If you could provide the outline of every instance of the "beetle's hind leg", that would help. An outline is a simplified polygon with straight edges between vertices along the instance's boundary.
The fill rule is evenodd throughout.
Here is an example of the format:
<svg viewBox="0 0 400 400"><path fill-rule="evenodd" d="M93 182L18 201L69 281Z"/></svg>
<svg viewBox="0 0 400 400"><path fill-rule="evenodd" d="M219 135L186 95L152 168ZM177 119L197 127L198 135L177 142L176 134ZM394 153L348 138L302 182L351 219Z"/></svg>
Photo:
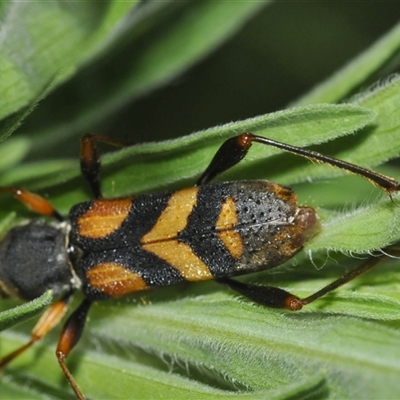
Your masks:
<svg viewBox="0 0 400 400"><path fill-rule="evenodd" d="M368 258L365 262L351 270L318 291L305 298L300 298L280 288L243 283L233 279L227 278L222 278L216 280L218 282L241 294L255 302L268 307L286 309L293 311L297 311L309 304L349 282L361 275L369 271L391 256L400 256L400 248L393 249L386 249L382 252L377 252Z"/></svg>
<svg viewBox="0 0 400 400"><path fill-rule="evenodd" d="M293 311L300 310L302 307L299 301L300 299L296 296L282 289L276 287L248 284L229 278L218 278L217 282L237 292L255 302L270 308L288 309Z"/></svg>
<svg viewBox="0 0 400 400"><path fill-rule="evenodd" d="M328 164L358 175L366 179L386 191L389 195L393 192L400 190L400 185L396 180L369 169L364 168L314 151L272 140L265 137L255 135L248 132L246 132L225 141L218 150L208 167L197 181L197 185L201 185L209 182L217 176L237 164L245 157L253 142L255 142L278 148L287 152L292 153L316 162Z"/></svg>

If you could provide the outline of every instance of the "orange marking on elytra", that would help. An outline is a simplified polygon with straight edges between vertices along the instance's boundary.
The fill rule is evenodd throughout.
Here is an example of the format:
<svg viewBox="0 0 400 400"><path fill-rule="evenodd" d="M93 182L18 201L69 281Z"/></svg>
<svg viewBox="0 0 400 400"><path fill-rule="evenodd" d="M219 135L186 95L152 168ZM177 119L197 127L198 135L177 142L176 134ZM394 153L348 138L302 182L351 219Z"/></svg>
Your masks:
<svg viewBox="0 0 400 400"><path fill-rule="evenodd" d="M149 288L147 284L142 277L119 264L111 262L104 263L101 263L87 271L87 277L91 286L114 298L120 297L134 292L144 290Z"/></svg>
<svg viewBox="0 0 400 400"><path fill-rule="evenodd" d="M143 249L154 254L165 261L180 272L183 278L188 281L197 281L213 279L213 275L205 263L195 255L189 245L175 240L166 240L168 241L155 242L143 245Z"/></svg>
<svg viewBox="0 0 400 400"><path fill-rule="evenodd" d="M242 239L239 233L233 229L238 222L238 217L235 202L233 198L227 198L222 204L221 210L216 224L217 234L220 239L224 244L226 248L229 252L233 258L239 258L243 253L243 244Z"/></svg>
<svg viewBox="0 0 400 400"><path fill-rule="evenodd" d="M103 238L107 236L118 229L129 214L132 204L132 198L125 198L121 199L99 199L94 201L89 210L84 213L77 219L79 234L84 237L88 237L94 239Z"/></svg>
<svg viewBox="0 0 400 400"><path fill-rule="evenodd" d="M197 203L198 188L195 187L176 191L172 193L167 205L150 231L141 238L141 242L143 249L154 254L161 259L165 261L170 265L180 271L183 278L189 281L196 281L209 279L213 278L212 274L206 264L194 254L191 248L186 244L173 239L178 237L179 233L186 228L188 219Z"/></svg>
<svg viewBox="0 0 400 400"><path fill-rule="evenodd" d="M229 252L232 257L236 259L242 256L243 254L243 244L241 236L238 232L234 231L226 231L218 233L218 235L219 239L223 242L226 248Z"/></svg>
<svg viewBox="0 0 400 400"><path fill-rule="evenodd" d="M150 231L141 238L141 243L144 244L165 240L177 237L180 231L184 230L186 227L188 218L196 204L197 200L198 188L194 187L194 188L183 189L172 193L167 205Z"/></svg>

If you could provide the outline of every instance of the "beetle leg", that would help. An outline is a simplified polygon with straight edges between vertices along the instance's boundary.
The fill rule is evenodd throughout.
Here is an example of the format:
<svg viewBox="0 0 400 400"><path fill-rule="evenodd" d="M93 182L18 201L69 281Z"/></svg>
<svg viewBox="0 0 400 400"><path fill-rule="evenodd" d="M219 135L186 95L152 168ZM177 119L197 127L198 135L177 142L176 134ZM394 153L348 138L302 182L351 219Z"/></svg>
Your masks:
<svg viewBox="0 0 400 400"><path fill-rule="evenodd" d="M72 292L68 292L62 299L55 303L50 307L46 310L31 332L31 337L30 341L13 352L1 359L0 360L0 371L10 362L30 347L37 341L41 339L45 336L58 324L65 314L68 308L69 299L71 298Z"/></svg>
<svg viewBox="0 0 400 400"><path fill-rule="evenodd" d="M220 147L210 163L197 182L196 185L201 185L209 183L213 179L220 174L224 172L240 162L246 155L251 145L253 135L248 133L244 133L240 135L233 137L225 141Z"/></svg>
<svg viewBox="0 0 400 400"><path fill-rule="evenodd" d="M18 200L31 210L39 214L46 216L50 216L55 218L60 222L64 221L64 219L59 212L55 209L51 203L41 196L37 194L28 191L20 188L8 187L0 187L0 192L11 192L17 200Z"/></svg>
<svg viewBox="0 0 400 400"><path fill-rule="evenodd" d="M86 134L81 138L80 159L80 163L82 175L88 183L93 194L96 199L102 198L100 183L100 166L101 168L100 158L98 154L96 143L100 142L119 147L123 147L128 145L131 143L115 140L106 136Z"/></svg>
<svg viewBox="0 0 400 400"><path fill-rule="evenodd" d="M276 287L256 285L244 283L230 278L218 278L217 282L224 285L248 298L253 301L262 305L273 308L284 308L292 311L296 311L302 308L301 300L296 296L282 289Z"/></svg>
<svg viewBox="0 0 400 400"><path fill-rule="evenodd" d="M56 351L56 356L62 370L79 400L84 400L85 398L74 378L72 374L69 370L65 362L66 357L68 356L70 352L79 340L83 331L85 324L87 315L92 302L86 299L85 299L75 311L71 315L66 322L61 333Z"/></svg>
<svg viewBox="0 0 400 400"><path fill-rule="evenodd" d="M320 290L316 292L305 298L299 300L303 306L309 304L314 301L328 293L334 290L348 282L369 271L378 265L383 261L389 257L385 249L384 252L376 252L363 263L352 270L346 273ZM391 255L400 255L400 249L393 249L393 248L389 250Z"/></svg>
<svg viewBox="0 0 400 400"><path fill-rule="evenodd" d="M100 159L97 151L96 140L93 135L86 134L82 137L81 141L80 158L80 165L82 174L88 183L91 190L95 198L101 198L100 177Z"/></svg>
<svg viewBox="0 0 400 400"><path fill-rule="evenodd" d="M209 165L197 182L198 186L209 182L218 175L239 163L246 155L253 142L255 142L275 147L283 150L306 158L312 161L324 163L340 168L363 177L387 192L390 197L392 192L400 190L400 184L394 179L365 168L331 157L318 153L314 151L290 145L259 136L246 132L227 140L222 144Z"/></svg>
<svg viewBox="0 0 400 400"><path fill-rule="evenodd" d="M318 291L305 298L300 298L280 288L243 283L229 278L220 278L216 281L222 284L250 299L253 301L268 307L277 308L284 308L293 311L298 311L304 306L313 302L326 294L331 292L361 275L369 271L389 257L388 254L376 252L363 263L352 270L348 272ZM390 254L400 256L400 249L390 249Z"/></svg>

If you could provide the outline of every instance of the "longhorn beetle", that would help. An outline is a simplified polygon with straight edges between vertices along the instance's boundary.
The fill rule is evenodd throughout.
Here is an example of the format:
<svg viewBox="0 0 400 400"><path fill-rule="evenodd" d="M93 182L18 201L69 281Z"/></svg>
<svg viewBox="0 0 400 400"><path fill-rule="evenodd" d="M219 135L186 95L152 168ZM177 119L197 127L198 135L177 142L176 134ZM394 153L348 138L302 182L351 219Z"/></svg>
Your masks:
<svg viewBox="0 0 400 400"><path fill-rule="evenodd" d="M54 218L55 222L34 220L12 228L5 236L0 245L0 293L3 297L14 295L26 300L34 299L50 289L58 299L43 315L33 329L29 342L0 360L0 369L44 336L59 323L67 310L68 304L75 290L83 291L84 300L67 320L61 332L56 351L57 360L78 399L85 398L66 364L66 358L79 339L83 331L87 314L93 301L120 297L135 292L184 282L213 279L248 298L265 306L297 310L370 269L377 264L377 258L369 260L311 296L302 299L279 288L245 284L230 277L276 267L291 258L303 248L304 244L318 232L319 226L317 214L313 208L297 205L296 195L291 189L265 180L227 182L210 184L211 180L238 163L244 158L253 142L270 145L315 161L329 164L360 175L390 194L400 189L399 183L393 179L367 169L308 150L292 146L248 133L243 133L224 142L194 187L164 193L109 199L102 198L99 178L100 166L96 141L118 144L107 137L86 135L82 138L80 156L82 174L88 183L95 199L75 205L70 210L68 219L64 219L48 201L38 195L17 187L2 187L0 192L10 192L21 202L37 213Z"/></svg>

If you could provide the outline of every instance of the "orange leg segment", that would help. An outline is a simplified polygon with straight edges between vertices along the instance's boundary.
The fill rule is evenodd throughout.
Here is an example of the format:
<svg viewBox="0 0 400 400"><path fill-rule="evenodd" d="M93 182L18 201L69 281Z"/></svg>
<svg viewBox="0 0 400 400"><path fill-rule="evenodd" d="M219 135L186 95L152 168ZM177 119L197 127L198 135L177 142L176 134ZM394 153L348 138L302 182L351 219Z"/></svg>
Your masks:
<svg viewBox="0 0 400 400"><path fill-rule="evenodd" d="M41 196L36 194L20 188L8 187L0 187L0 193L5 192L11 192L17 200L18 200L31 210L39 214L46 216L50 216L55 218L60 221L64 220L62 216L58 212L52 205L51 203Z"/></svg>
<svg viewBox="0 0 400 400"><path fill-rule="evenodd" d="M70 292L62 299L54 304L44 312L44 313L33 329L31 335L31 340L27 343L14 351L0 360L0 371L10 362L29 348L37 341L41 339L45 336L58 324L65 314L68 308L69 299L70 299L72 292Z"/></svg>

